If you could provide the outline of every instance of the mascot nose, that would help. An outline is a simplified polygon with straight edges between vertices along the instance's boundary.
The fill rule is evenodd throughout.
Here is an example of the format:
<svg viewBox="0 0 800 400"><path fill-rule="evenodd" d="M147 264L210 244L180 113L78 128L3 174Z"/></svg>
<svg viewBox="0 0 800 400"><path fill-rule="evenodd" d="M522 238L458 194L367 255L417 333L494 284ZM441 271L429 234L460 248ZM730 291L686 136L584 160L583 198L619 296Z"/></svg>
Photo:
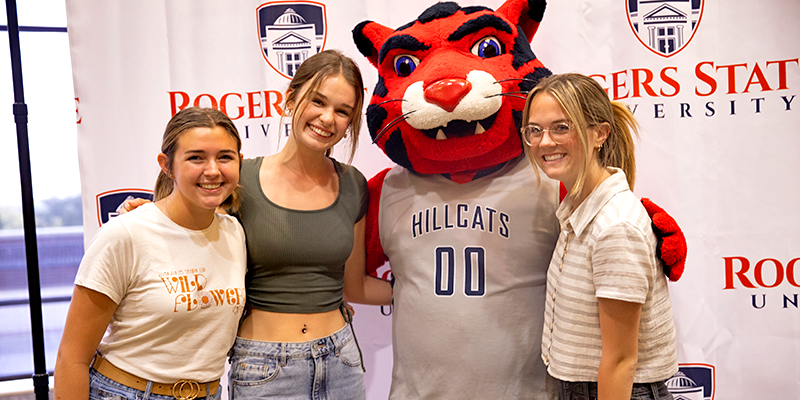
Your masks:
<svg viewBox="0 0 800 400"><path fill-rule="evenodd" d="M449 78L439 80L428 86L424 91L424 97L426 101L437 105L448 112L452 112L456 107L460 101L471 89L471 83L463 79Z"/></svg>

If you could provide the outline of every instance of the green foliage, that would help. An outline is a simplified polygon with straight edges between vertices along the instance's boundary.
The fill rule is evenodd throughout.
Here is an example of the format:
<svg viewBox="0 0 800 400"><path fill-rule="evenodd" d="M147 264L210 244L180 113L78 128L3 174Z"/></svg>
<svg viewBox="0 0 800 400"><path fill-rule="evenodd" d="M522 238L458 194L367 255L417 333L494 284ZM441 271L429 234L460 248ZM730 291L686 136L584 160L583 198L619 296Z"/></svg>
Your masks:
<svg viewBox="0 0 800 400"><path fill-rule="evenodd" d="M82 217L82 205L80 196L75 196L64 198L54 198L46 199L35 205L36 221L37 227L81 226L83 222Z"/></svg>
<svg viewBox="0 0 800 400"><path fill-rule="evenodd" d="M82 217L82 207L81 198L79 195L65 198L51 198L35 203L34 208L36 216L36 226L39 228L50 227L73 226L81 226L83 222ZM21 229L23 226L22 211L21 206L4 206L0 208L0 229Z"/></svg>
<svg viewBox="0 0 800 400"><path fill-rule="evenodd" d="M9 206L0 206L0 229L22 229L22 214L21 207Z"/></svg>

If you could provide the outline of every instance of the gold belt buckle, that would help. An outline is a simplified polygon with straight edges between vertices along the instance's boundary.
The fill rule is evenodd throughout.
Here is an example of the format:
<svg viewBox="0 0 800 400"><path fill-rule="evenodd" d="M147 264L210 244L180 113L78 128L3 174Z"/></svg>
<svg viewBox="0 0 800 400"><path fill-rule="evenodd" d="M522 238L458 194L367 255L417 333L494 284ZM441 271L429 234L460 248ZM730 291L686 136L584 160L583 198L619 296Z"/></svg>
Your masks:
<svg viewBox="0 0 800 400"><path fill-rule="evenodd" d="M173 384L172 390L172 394L175 399L182 400L193 400L198 397L201 391L201 387L199 383L193 380L179 380Z"/></svg>

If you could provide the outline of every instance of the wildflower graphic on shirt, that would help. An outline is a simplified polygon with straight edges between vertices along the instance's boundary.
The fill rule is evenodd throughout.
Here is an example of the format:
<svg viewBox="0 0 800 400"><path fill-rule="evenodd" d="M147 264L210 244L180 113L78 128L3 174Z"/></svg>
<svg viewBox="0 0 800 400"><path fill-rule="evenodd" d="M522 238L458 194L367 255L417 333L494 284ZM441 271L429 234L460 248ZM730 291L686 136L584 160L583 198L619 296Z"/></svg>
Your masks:
<svg viewBox="0 0 800 400"><path fill-rule="evenodd" d="M230 306L235 314L242 311L245 299L245 288L208 288L208 280L205 274L205 268L195 268L161 272L159 276L169 294L175 294L173 312L190 311L215 307Z"/></svg>

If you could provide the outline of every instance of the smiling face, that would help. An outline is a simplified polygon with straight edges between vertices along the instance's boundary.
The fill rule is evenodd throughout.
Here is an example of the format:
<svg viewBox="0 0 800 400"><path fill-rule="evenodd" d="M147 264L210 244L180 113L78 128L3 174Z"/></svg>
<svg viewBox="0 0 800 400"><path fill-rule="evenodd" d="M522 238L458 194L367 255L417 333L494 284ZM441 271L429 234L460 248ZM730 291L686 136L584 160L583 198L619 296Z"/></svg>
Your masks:
<svg viewBox="0 0 800 400"><path fill-rule="evenodd" d="M310 81L303 86L295 98L301 99L297 110L298 114L293 118L293 136L297 146L324 152L330 149L343 138L352 120L353 114L361 111L356 109L356 90L342 75L333 75L323 79L318 89L307 97L305 92L309 89ZM295 104L291 103L286 105L291 109L295 108Z"/></svg>
<svg viewBox="0 0 800 400"><path fill-rule="evenodd" d="M570 123L573 128L563 139L559 139L560 144L554 141L549 131L544 133L538 144L534 144L530 149L533 158L541 170L551 179L560 180L568 188L572 188L584 167L586 157L584 147L579 139L577 131L559 102L550 94L541 92L532 99L528 113L529 118L528 123L538 125L542 127L549 128L558 123Z"/></svg>
<svg viewBox="0 0 800 400"><path fill-rule="evenodd" d="M158 161L165 174L172 177L173 189L170 202L171 212L180 212L181 214L202 215L213 212L219 206L233 193L239 181L239 170L241 158L235 138L221 126L212 127L197 127L189 129L181 134L177 141L177 147L170 161L164 153L159 155Z"/></svg>

